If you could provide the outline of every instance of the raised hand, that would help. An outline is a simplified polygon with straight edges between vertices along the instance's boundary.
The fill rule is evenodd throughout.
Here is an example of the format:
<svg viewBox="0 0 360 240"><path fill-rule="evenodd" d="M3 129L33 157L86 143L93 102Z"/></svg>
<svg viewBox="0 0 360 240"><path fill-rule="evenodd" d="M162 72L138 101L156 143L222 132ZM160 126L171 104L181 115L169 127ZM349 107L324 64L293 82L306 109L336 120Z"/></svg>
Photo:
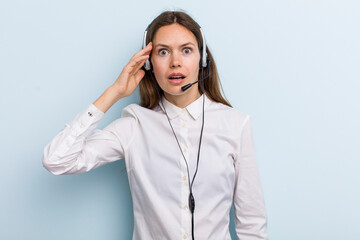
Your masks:
<svg viewBox="0 0 360 240"><path fill-rule="evenodd" d="M141 80L145 74L144 70L140 69L148 58L152 49L152 42L150 42L145 48L133 55L129 62L123 69L119 76L115 82L112 87L120 96L125 97L130 96L135 90Z"/></svg>

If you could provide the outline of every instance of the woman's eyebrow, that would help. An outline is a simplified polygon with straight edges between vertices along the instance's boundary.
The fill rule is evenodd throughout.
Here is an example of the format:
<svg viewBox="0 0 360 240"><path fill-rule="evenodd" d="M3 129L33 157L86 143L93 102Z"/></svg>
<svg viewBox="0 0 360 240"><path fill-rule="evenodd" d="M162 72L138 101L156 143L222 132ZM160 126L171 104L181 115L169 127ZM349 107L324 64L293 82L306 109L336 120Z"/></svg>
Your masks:
<svg viewBox="0 0 360 240"><path fill-rule="evenodd" d="M188 43L185 43L179 46L182 47L187 45L191 45L195 46L196 45L191 42L186 42ZM169 46L165 44L159 43L160 44L156 44L155 47L155 48L160 46L165 47L169 47Z"/></svg>

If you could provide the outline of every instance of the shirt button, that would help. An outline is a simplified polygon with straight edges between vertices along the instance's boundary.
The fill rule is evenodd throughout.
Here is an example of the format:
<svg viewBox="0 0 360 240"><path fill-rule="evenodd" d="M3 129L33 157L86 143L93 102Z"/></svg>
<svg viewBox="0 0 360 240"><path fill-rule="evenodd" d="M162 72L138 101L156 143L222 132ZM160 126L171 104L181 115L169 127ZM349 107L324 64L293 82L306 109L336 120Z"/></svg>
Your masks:
<svg viewBox="0 0 360 240"><path fill-rule="evenodd" d="M70 143L67 139L66 144L68 146L70 146Z"/></svg>
<svg viewBox="0 0 360 240"><path fill-rule="evenodd" d="M182 127L185 128L186 128L187 124L185 123L183 123Z"/></svg>
<svg viewBox="0 0 360 240"><path fill-rule="evenodd" d="M187 147L183 148L183 152L187 152L187 148L185 148Z"/></svg>
<svg viewBox="0 0 360 240"><path fill-rule="evenodd" d="M82 124L80 124L80 128L83 128L85 126Z"/></svg>
<svg viewBox="0 0 360 240"><path fill-rule="evenodd" d="M184 209L188 209L188 205L184 205L183 207Z"/></svg>
<svg viewBox="0 0 360 240"><path fill-rule="evenodd" d="M186 175L184 175L182 179L184 180L182 181L186 181L187 179Z"/></svg>
<svg viewBox="0 0 360 240"><path fill-rule="evenodd" d="M187 239L188 235L187 237L187 234L184 234L183 237L183 239Z"/></svg>

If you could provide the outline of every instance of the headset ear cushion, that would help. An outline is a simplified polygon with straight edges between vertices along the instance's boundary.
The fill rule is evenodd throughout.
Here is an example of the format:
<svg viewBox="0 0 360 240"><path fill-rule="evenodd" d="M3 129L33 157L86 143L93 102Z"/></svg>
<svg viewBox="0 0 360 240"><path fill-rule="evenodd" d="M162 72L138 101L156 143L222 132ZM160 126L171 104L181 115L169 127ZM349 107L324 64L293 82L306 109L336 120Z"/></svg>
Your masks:
<svg viewBox="0 0 360 240"><path fill-rule="evenodd" d="M149 61L148 58L145 62L144 66L145 70L150 70L151 68L151 66Z"/></svg>
<svg viewBox="0 0 360 240"><path fill-rule="evenodd" d="M206 66L204 68L208 67L210 63L210 57L208 56L206 56ZM202 56L199 63L200 69L203 67L202 64Z"/></svg>
<svg viewBox="0 0 360 240"><path fill-rule="evenodd" d="M206 59L206 67L211 67L209 66L211 61L211 60L209 56L207 56Z"/></svg>

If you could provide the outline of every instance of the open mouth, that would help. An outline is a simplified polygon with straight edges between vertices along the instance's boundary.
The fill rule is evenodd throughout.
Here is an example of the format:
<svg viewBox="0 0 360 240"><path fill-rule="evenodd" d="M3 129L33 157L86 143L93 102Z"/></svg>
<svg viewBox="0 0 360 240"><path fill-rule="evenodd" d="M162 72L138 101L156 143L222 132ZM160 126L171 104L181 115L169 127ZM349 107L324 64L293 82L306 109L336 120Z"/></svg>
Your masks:
<svg viewBox="0 0 360 240"><path fill-rule="evenodd" d="M175 84L176 85L180 84L184 82L185 76L171 76L173 77L169 77L168 79L171 84Z"/></svg>
<svg viewBox="0 0 360 240"><path fill-rule="evenodd" d="M177 85L182 83L186 77L185 75L180 72L175 72L171 73L168 77L169 82L172 84L173 84Z"/></svg>
<svg viewBox="0 0 360 240"><path fill-rule="evenodd" d="M183 79L186 77L184 76L173 76L168 78L171 80L174 80Z"/></svg>

